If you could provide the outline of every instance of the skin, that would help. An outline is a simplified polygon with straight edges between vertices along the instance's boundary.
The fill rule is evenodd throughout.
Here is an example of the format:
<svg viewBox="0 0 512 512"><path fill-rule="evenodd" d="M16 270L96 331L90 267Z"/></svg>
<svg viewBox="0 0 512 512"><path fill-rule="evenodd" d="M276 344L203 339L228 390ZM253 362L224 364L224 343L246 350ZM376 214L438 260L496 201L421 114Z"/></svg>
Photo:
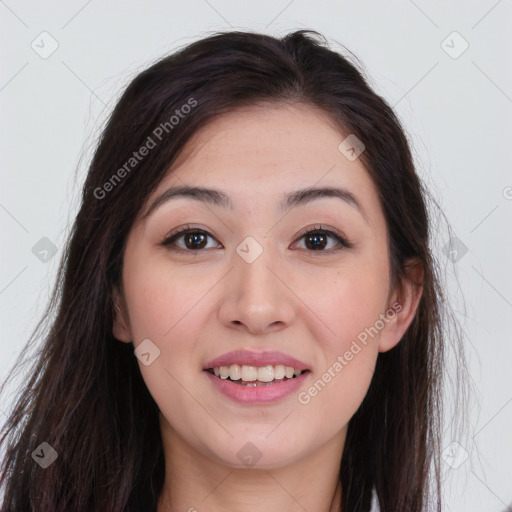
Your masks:
<svg viewBox="0 0 512 512"><path fill-rule="evenodd" d="M148 201L147 207L169 186L186 184L222 190L235 204L234 210L186 198L170 199L144 219L145 206L129 235L124 256L122 288L113 290L120 308L112 331L117 339L137 345L149 337L161 353L148 367L138 361L142 375L161 412L160 419L166 464L166 477L157 512L196 510L221 511L291 512L300 509L323 512L339 510L342 497L338 475L348 422L361 403L370 384L378 354L395 347L412 320L419 300L419 289L406 283L400 295L390 288L387 228L375 186L360 159L349 161L337 148L346 136L322 111L299 105L250 106L217 118L194 135ZM307 405L299 402L296 392L271 405L239 405L217 392L202 371L204 363L233 349L280 350L306 363L311 371L299 391L305 391L347 351L360 333L371 326L398 300L402 309L365 345ZM285 215L276 208L282 196L290 191L315 186L339 186L353 193L365 213L338 198L322 198L291 210ZM194 241L182 236L174 244L188 252L180 253L160 244L172 230L187 224L210 233L206 248L193 250ZM314 251L300 231L315 226L341 231L354 247L341 249L336 239L328 238L324 249ZM263 253L251 264L240 257L235 248L249 235L261 245ZM244 466L236 454L250 440L262 455L253 467Z"/></svg>

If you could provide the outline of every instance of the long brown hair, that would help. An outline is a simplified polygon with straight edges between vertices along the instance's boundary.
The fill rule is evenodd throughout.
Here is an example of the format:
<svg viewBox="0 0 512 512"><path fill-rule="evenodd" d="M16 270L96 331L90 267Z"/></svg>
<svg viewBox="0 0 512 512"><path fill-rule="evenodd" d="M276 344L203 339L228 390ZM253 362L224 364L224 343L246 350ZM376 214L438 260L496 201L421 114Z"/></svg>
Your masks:
<svg viewBox="0 0 512 512"><path fill-rule="evenodd" d="M442 296L430 246L431 229L427 207L428 195L416 173L406 136L393 110L369 85L355 64L330 48L318 32L298 31L281 38L254 33L232 31L206 37L155 63L132 81L116 105L99 140L82 192L81 205L65 249L49 307L7 379L19 370L29 346L38 337L43 338L32 369L26 373L26 382L8 418L0 443L5 449L1 477L4 494L2 510L14 512L125 511L155 510L164 480L164 462L157 406L144 384L131 344L119 343L113 336L113 287L120 280L125 241L136 217L191 135L213 118L241 106L259 103L300 103L314 106L328 113L345 133L355 134L366 148L360 157L378 189L388 228L392 278L397 287L407 279L407 261L418 257L424 267L423 292L415 318L400 343L389 352L379 354L373 379L364 401L350 421L340 469L344 512L369 511L372 489L376 491L382 512L440 510L440 472L441 390L445 333L439 307ZM34 462L31 453L45 441L58 453L58 460L44 470ZM134 152L148 143L150 137L157 144L143 158L131 161ZM156 142L156 128L160 127L161 144Z"/></svg>

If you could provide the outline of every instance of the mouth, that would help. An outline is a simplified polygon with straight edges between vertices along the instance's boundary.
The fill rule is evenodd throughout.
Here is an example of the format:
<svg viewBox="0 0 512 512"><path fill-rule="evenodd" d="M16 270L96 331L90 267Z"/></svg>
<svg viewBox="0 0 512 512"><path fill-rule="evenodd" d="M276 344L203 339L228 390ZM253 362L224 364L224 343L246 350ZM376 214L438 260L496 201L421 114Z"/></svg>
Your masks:
<svg viewBox="0 0 512 512"><path fill-rule="evenodd" d="M259 367L246 365L233 364L229 366L221 366L204 370L221 380L224 380L243 387L252 387L273 386L297 378L311 371L308 368L303 370L289 366L283 365L268 365Z"/></svg>

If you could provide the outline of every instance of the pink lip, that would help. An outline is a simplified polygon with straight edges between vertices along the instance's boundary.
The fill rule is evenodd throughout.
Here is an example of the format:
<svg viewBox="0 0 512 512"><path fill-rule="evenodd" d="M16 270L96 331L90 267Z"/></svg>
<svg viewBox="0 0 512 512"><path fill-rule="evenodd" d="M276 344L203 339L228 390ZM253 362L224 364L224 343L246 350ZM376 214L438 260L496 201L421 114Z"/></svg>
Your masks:
<svg viewBox="0 0 512 512"><path fill-rule="evenodd" d="M209 362L203 366L203 370L206 370L223 366L230 366L234 364L261 367L269 365L283 365L292 367L296 369L304 370L309 369L306 364L299 360L281 352L277 351L273 351L257 352L245 350L236 350L224 354Z"/></svg>
<svg viewBox="0 0 512 512"><path fill-rule="evenodd" d="M203 372L217 390L232 400L240 404L262 405L276 402L296 391L303 383L310 372L303 373L299 376L285 381L267 386L247 387L235 383L229 380L222 379L207 371Z"/></svg>

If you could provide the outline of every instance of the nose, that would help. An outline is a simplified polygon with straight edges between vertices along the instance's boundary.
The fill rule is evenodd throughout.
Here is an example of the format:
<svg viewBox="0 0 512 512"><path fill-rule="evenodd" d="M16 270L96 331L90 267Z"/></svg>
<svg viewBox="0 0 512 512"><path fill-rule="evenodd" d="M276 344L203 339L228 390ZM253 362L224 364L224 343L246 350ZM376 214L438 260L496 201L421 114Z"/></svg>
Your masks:
<svg viewBox="0 0 512 512"><path fill-rule="evenodd" d="M296 313L294 305L294 295L287 285L285 271L279 268L278 259L265 249L259 257L251 263L246 262L238 254L234 253L234 267L227 278L224 291L224 298L219 311L220 321L229 328L247 332L253 334L265 334L283 329L291 324Z"/></svg>

